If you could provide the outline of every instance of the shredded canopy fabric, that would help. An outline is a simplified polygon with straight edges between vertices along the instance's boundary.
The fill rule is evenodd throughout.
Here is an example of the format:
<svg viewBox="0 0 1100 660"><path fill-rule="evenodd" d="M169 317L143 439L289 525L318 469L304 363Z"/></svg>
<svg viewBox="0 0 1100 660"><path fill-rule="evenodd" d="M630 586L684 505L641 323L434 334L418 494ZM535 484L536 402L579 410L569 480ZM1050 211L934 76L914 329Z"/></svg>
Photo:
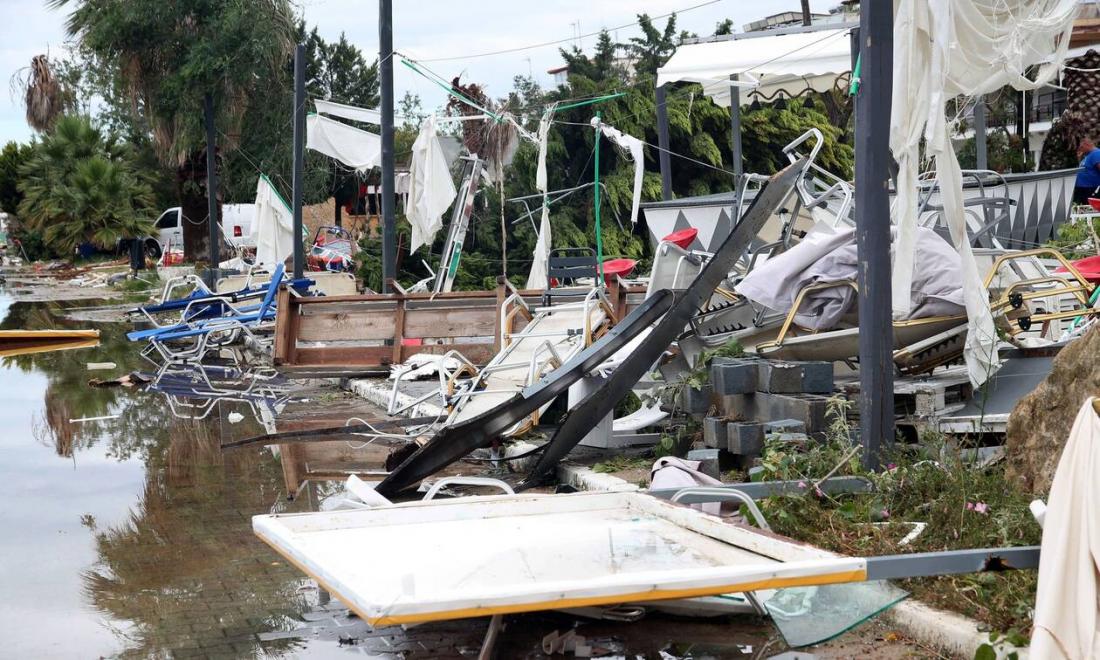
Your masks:
<svg viewBox="0 0 1100 660"><path fill-rule="evenodd" d="M855 281L858 274L858 254L854 228L836 229L820 223L796 246L754 268L735 288L737 292L753 302L778 311L789 311L801 289L814 284L849 281ZM918 227L915 252L920 266L907 296L911 301L912 310L906 318L923 318L960 315L964 310L959 256L948 243L931 229ZM810 293L804 299L794 321L801 326L816 331L824 331L836 328L844 316L852 312L856 301L854 288L847 286L838 286Z"/></svg>
<svg viewBox="0 0 1100 660"><path fill-rule="evenodd" d="M429 245L442 225L442 215L452 203L457 194L445 156L438 139L434 115L424 121L419 134L413 145L408 196L406 214L411 226L410 252L423 245Z"/></svg>
<svg viewBox="0 0 1100 660"><path fill-rule="evenodd" d="M552 119L557 103L552 103L544 112L540 120L537 136L538 152L536 179L536 188L543 193L543 199L538 237L532 255L533 259L526 286L529 290L539 290L548 288L548 261L552 247L552 241L547 197L548 187L548 179L546 167L546 159L549 131L552 125Z"/></svg>
<svg viewBox="0 0 1100 660"><path fill-rule="evenodd" d="M1051 659L1100 658L1100 518L1095 514L1100 507L1100 490L1095 486L1100 474L1100 423L1090 398L1081 407L1066 442L1053 479L1044 519L1030 655L1034 658Z"/></svg>
<svg viewBox="0 0 1100 660"><path fill-rule="evenodd" d="M529 290L543 290L548 288L548 261L551 249L551 230L548 206L544 203L541 210L541 218L538 236L533 253L533 260L525 288Z"/></svg>
<svg viewBox="0 0 1100 660"><path fill-rule="evenodd" d="M255 202L255 232L257 237L256 264L272 266L283 262L294 251L293 216L290 206L279 194L266 175L261 174L258 180Z"/></svg>
<svg viewBox="0 0 1100 660"><path fill-rule="evenodd" d="M896 0L890 147L899 166L897 205L898 245L892 281L893 317L906 318L911 310L910 292L913 272L921 137L926 140L927 153L934 162L952 240L962 259L963 288L970 325L964 353L971 382L978 386L998 369L997 338L987 295L968 239L962 199L961 170L951 142L946 103L955 97L988 94L1008 84L1019 90L1034 89L1053 79L1064 59L1078 6L1077 0ZM1035 79L1028 79L1024 73L1033 65L1040 65Z"/></svg>
<svg viewBox="0 0 1100 660"><path fill-rule="evenodd" d="M365 108L324 100L314 100L317 113L374 124L381 124L381 113L378 109ZM405 115L395 114L393 118L397 121L406 119Z"/></svg>
<svg viewBox="0 0 1100 660"><path fill-rule="evenodd" d="M356 170L364 171L380 165L381 149L381 140L380 136L317 114L312 114L307 117L306 147L327 155Z"/></svg>
<svg viewBox="0 0 1100 660"><path fill-rule="evenodd" d="M634 165L634 176L631 221L633 225L637 223L644 172L644 145L638 138L625 134L611 126L603 123L594 118L593 123L599 126L604 135L629 153Z"/></svg>

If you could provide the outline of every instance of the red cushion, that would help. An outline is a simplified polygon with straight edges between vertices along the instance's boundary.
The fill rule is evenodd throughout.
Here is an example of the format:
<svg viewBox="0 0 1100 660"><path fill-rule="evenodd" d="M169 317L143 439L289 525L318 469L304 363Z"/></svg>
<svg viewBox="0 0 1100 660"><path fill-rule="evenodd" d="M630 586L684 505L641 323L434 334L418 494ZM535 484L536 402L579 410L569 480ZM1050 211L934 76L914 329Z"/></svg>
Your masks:
<svg viewBox="0 0 1100 660"><path fill-rule="evenodd" d="M633 271L637 264L636 260L621 258L619 259L604 260L603 265L603 269L605 277L619 276L623 277L627 276Z"/></svg>
<svg viewBox="0 0 1100 660"><path fill-rule="evenodd" d="M698 229L694 228L688 228L671 233L664 237L661 241L674 243L679 247L683 249L688 249L689 245L694 241L698 234Z"/></svg>

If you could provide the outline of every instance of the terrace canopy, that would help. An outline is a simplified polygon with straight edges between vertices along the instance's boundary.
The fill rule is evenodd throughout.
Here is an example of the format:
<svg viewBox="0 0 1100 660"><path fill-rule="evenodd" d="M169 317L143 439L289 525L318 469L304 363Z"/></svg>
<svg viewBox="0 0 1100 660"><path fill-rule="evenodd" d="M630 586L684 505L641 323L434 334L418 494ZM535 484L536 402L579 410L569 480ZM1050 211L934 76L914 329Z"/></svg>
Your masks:
<svg viewBox="0 0 1100 660"><path fill-rule="evenodd" d="M846 76L851 71L852 53L849 26L788 33L751 33L734 35L730 38L682 45L664 66L658 70L657 86L675 82L693 82L702 84L706 95L722 107L730 107L731 75L739 78L734 84L741 88L753 88L765 97L773 97L780 88L793 96L809 88L815 91L826 91L834 86L839 76ZM741 105L752 103L751 94L740 94Z"/></svg>

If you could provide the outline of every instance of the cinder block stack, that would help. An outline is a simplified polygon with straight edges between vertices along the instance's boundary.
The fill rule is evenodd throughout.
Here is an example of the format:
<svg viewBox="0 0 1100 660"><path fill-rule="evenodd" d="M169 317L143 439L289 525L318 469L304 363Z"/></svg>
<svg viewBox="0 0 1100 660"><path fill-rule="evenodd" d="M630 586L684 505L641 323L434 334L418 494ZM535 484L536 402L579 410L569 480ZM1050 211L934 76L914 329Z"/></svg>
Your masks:
<svg viewBox="0 0 1100 660"><path fill-rule="evenodd" d="M686 386L682 399L685 411L696 414L716 410L714 414L703 419L704 445L709 450L717 450L745 468L761 453L765 439L771 438L798 444L808 442L811 437L822 437L826 429L826 408L828 399L834 390L833 364L829 362L803 361L774 361L753 357L739 358L717 358L711 363L711 386L698 391Z"/></svg>

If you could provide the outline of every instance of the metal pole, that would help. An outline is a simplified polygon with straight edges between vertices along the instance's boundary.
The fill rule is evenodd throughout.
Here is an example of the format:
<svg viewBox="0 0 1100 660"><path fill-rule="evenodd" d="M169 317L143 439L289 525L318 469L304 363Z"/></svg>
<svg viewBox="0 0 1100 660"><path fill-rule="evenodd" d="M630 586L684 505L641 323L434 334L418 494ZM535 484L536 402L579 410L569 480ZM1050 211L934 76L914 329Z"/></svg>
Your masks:
<svg viewBox="0 0 1100 660"><path fill-rule="evenodd" d="M595 238L597 255L598 283L603 286L604 280L601 216L601 195L599 170L600 166L600 155L601 129L599 125L601 114L598 110L596 114L597 123L594 133L594 210Z"/></svg>
<svg viewBox="0 0 1100 660"><path fill-rule="evenodd" d="M740 98L738 86L731 84L730 89L731 140L732 146L732 164L735 175L734 189L735 199L739 196L743 171L743 159L741 133ZM738 74L732 74L729 79L735 82L738 78ZM740 217L741 209L735 209L736 217Z"/></svg>
<svg viewBox="0 0 1100 660"><path fill-rule="evenodd" d="M390 292L390 280L396 277L395 259L396 255L394 155L394 116L392 45L392 0L379 0L379 28L381 91L381 204L383 229L382 263L383 281L383 292Z"/></svg>
<svg viewBox="0 0 1100 660"><path fill-rule="evenodd" d="M206 132L206 162L209 229L209 250L208 285L213 289L216 283L218 266L220 262L219 253L219 234L217 194L215 120L212 94L207 93L204 98L204 117Z"/></svg>
<svg viewBox="0 0 1100 660"><path fill-rule="evenodd" d="M305 44L297 44L295 52L295 66L293 130L293 161L292 184L293 236L293 277L298 280L303 277L305 256L302 240L303 216L302 212L304 180L305 106Z"/></svg>
<svg viewBox="0 0 1100 660"><path fill-rule="evenodd" d="M855 208L857 243L859 256L858 287L860 391L860 425L864 465L877 470L883 449L889 447L894 439L894 426L891 300L890 215L888 195L890 162L888 143L890 126L892 79L893 10L890 2L866 2L861 7L861 82L858 96L855 153Z"/></svg>
<svg viewBox="0 0 1100 660"><path fill-rule="evenodd" d="M973 121L976 156L976 162L975 167L979 170L988 170L986 123L986 110L984 97L979 96L975 101L973 116Z"/></svg>
<svg viewBox="0 0 1100 660"><path fill-rule="evenodd" d="M667 201L672 199L671 169L669 147L669 127L666 100L666 92L663 85L656 88L656 97L658 130L659 162L662 186L662 200Z"/></svg>

